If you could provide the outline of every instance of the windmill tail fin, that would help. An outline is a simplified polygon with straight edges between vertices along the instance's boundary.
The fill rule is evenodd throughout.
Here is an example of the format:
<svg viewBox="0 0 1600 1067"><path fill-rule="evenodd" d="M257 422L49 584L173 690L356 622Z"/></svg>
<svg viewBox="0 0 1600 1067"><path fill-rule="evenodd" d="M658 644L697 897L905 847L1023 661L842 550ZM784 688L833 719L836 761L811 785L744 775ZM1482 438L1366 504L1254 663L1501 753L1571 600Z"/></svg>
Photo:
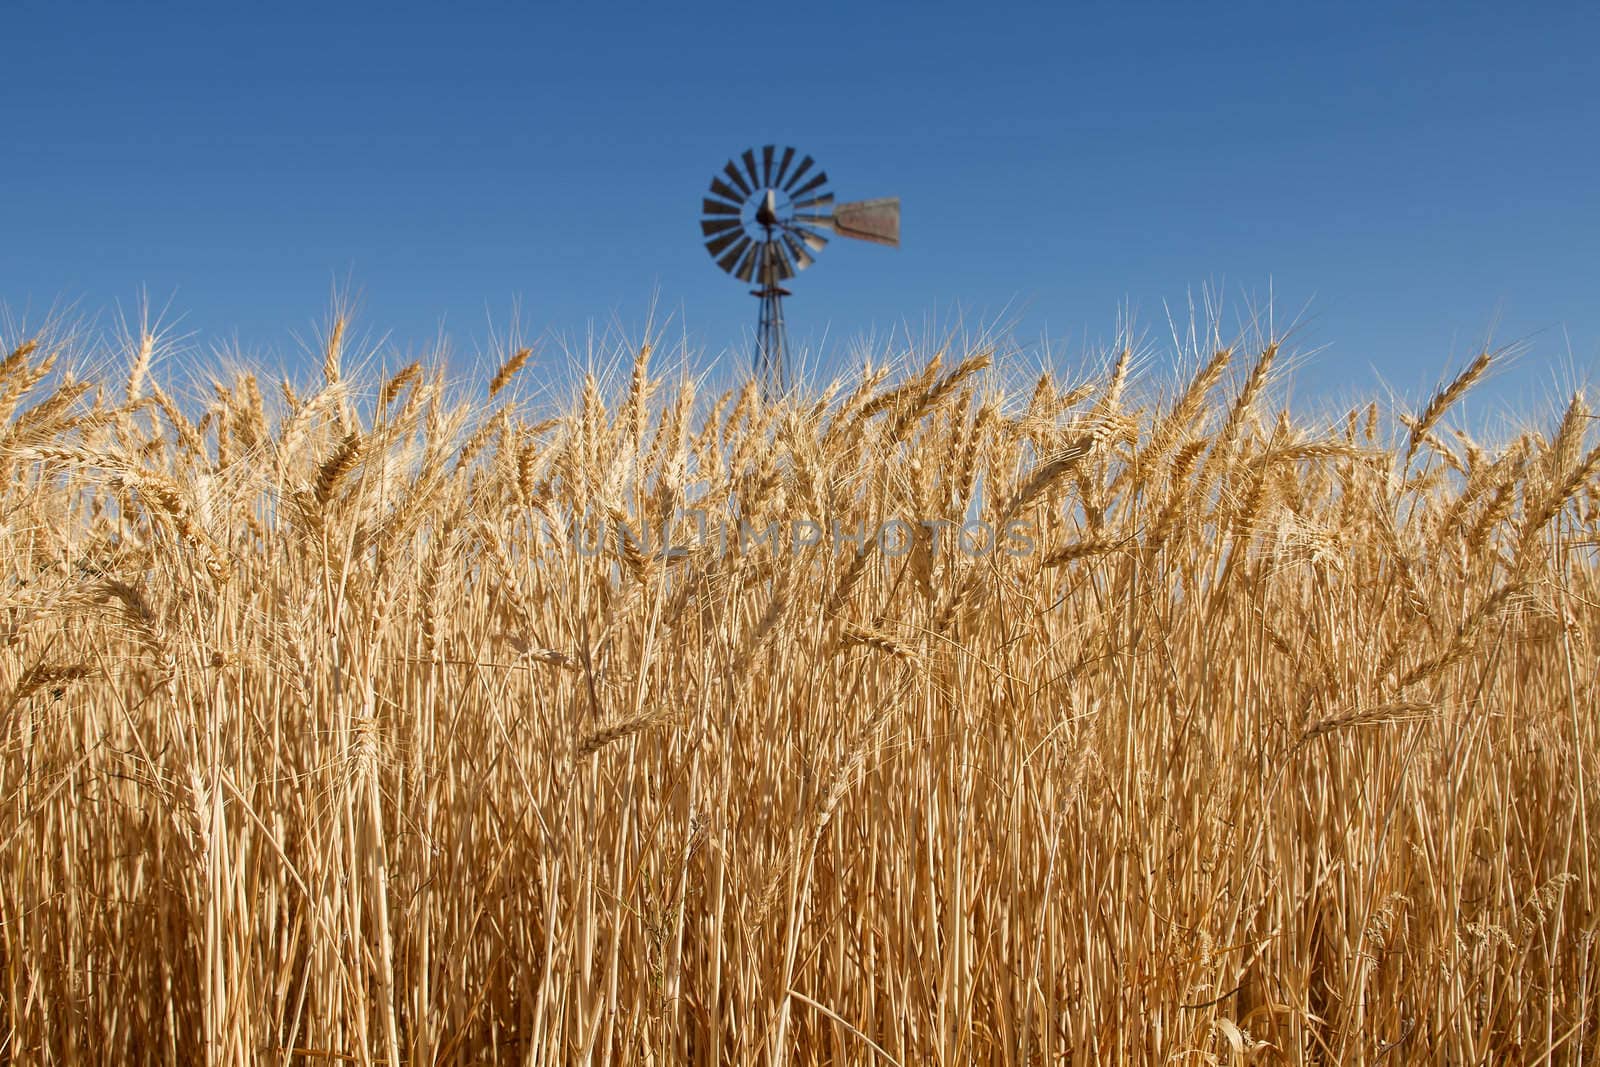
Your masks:
<svg viewBox="0 0 1600 1067"><path fill-rule="evenodd" d="M878 243L894 247L899 247L900 202L897 196L841 204L835 208L833 221L835 232L841 236Z"/></svg>

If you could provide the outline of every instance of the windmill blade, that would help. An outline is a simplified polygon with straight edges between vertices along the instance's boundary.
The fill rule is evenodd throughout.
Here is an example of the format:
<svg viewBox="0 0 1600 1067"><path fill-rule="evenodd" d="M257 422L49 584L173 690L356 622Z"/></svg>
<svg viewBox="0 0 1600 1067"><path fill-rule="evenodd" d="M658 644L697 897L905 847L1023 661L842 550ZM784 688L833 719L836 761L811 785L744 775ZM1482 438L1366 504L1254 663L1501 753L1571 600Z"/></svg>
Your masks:
<svg viewBox="0 0 1600 1067"><path fill-rule="evenodd" d="M723 172L741 192L743 196L747 197L751 194L751 189L744 180L733 161L729 161L724 167Z"/></svg>
<svg viewBox="0 0 1600 1067"><path fill-rule="evenodd" d="M774 286L793 274L791 270L786 273L787 267L782 258L779 244L776 240L763 243L757 280L764 287Z"/></svg>
<svg viewBox="0 0 1600 1067"><path fill-rule="evenodd" d="M791 194L792 197L799 198L821 187L827 180L827 175L825 171L819 171L813 178L802 186L794 190Z"/></svg>
<svg viewBox="0 0 1600 1067"><path fill-rule="evenodd" d="M776 270L776 280L781 282L793 277L796 272L789 258L783 243L777 239L769 243L771 254Z"/></svg>
<svg viewBox="0 0 1600 1067"><path fill-rule="evenodd" d="M775 145L765 145L762 150L762 187L772 187L773 158L775 151Z"/></svg>
<svg viewBox="0 0 1600 1067"><path fill-rule="evenodd" d="M899 197L892 197L841 204L834 210L834 231L841 236L878 243L894 247L899 247Z"/></svg>
<svg viewBox="0 0 1600 1067"><path fill-rule="evenodd" d="M834 196L831 192L807 199L794 201L793 207L797 209L806 209L818 206L822 206L831 205L834 201Z"/></svg>
<svg viewBox="0 0 1600 1067"><path fill-rule="evenodd" d="M802 161L790 178L788 182L784 187L784 191L788 192L791 187L800 180L813 164L813 159L808 155Z"/></svg>
<svg viewBox="0 0 1600 1067"><path fill-rule="evenodd" d="M758 171L753 150L748 149L741 155L753 189L762 189L762 183Z"/></svg>
<svg viewBox="0 0 1600 1067"><path fill-rule="evenodd" d="M739 242L729 251L716 261L725 272L735 273L736 267L741 255L745 253L751 244L750 238L741 234Z"/></svg>
<svg viewBox="0 0 1600 1067"><path fill-rule="evenodd" d="M702 234L708 237L731 230L742 228L743 224L740 219L726 218L721 218L701 221Z"/></svg>
<svg viewBox="0 0 1600 1067"><path fill-rule="evenodd" d="M745 252L734 273L740 280L748 283L753 279L755 267L761 251L765 246L766 242L752 243L750 248Z"/></svg>
<svg viewBox="0 0 1600 1067"><path fill-rule="evenodd" d="M733 216L740 216L741 210L739 206L725 203L705 197L702 204L703 213L708 216L716 215Z"/></svg>
<svg viewBox="0 0 1600 1067"><path fill-rule="evenodd" d="M791 257L795 261L797 271L802 270L814 263L815 259L789 232L785 231L780 235Z"/></svg>
<svg viewBox="0 0 1600 1067"><path fill-rule="evenodd" d="M828 239L821 234L806 227L795 225L791 225L785 228L800 238L811 251L819 252L827 245Z"/></svg>
<svg viewBox="0 0 1600 1067"><path fill-rule="evenodd" d="M727 248L743 237L742 229L709 239L706 243L706 248L712 257L716 258Z"/></svg>
<svg viewBox="0 0 1600 1067"><path fill-rule="evenodd" d="M794 147L785 147L775 179L771 183L773 187L781 188L783 184L787 170L794 157L795 151Z"/></svg>
<svg viewBox="0 0 1600 1067"><path fill-rule="evenodd" d="M713 177L710 189L713 194L736 204L741 203L744 197L719 178Z"/></svg>

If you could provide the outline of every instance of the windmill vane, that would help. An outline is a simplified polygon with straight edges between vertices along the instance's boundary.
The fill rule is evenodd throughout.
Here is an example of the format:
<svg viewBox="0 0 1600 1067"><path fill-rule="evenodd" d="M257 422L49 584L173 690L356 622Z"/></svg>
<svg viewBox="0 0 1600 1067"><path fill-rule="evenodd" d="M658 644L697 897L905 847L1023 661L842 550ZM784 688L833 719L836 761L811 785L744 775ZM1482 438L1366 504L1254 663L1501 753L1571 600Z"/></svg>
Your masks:
<svg viewBox="0 0 1600 1067"><path fill-rule="evenodd" d="M825 173L808 154L802 156L793 148L768 145L758 150L749 148L714 175L702 204L701 227L708 253L721 269L743 282L758 286L750 292L761 300L753 368L768 399L788 390L786 335L781 299L791 294L781 284L813 263L828 241L827 234L899 247L899 200L895 197L836 204Z"/></svg>

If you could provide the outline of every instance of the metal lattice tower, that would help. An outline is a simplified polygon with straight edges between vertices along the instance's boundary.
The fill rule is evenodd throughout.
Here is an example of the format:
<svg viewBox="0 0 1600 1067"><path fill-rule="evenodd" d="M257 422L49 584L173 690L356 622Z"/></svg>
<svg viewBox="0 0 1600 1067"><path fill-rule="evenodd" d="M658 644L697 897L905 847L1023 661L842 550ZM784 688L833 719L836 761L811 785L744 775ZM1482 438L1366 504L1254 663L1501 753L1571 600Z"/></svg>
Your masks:
<svg viewBox="0 0 1600 1067"><path fill-rule="evenodd" d="M787 341L783 315L782 298L792 294L779 287L773 286L752 291L760 300L759 322L754 359L754 370L765 397L769 399L786 394L789 386L787 371Z"/></svg>

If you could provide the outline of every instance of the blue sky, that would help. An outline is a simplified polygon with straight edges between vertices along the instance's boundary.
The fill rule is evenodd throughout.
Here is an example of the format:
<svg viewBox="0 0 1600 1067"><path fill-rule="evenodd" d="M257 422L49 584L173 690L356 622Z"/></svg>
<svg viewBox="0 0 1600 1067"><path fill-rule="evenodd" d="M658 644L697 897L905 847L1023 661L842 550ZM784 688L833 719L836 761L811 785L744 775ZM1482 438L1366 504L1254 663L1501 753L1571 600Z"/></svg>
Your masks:
<svg viewBox="0 0 1600 1067"><path fill-rule="evenodd" d="M0 305L33 321L63 302L105 321L147 291L204 361L213 341L236 339L245 351L293 363L337 282L360 296L360 322L404 353L448 332L463 370L517 308L525 334L576 340L615 321L636 331L653 303L707 364L746 343L757 303L705 256L696 226L700 193L723 160L752 144L794 144L819 159L840 199L901 195L904 245L898 251L837 240L792 287L790 337L837 367L852 340L934 325L1006 323L1035 359L1047 339L1063 369L1112 334L1123 305L1161 342L1166 312L1210 284L1234 312L1272 293L1280 323L1305 311L1297 393L1338 398L1390 385L1414 397L1461 363L1488 337L1530 347L1496 386L1506 403L1543 400L1600 369L1600 16L1577 5L1300 8L1296 5L638 5L92 5L21 2L1 11ZM541 355L546 373L562 360L552 344Z"/></svg>

